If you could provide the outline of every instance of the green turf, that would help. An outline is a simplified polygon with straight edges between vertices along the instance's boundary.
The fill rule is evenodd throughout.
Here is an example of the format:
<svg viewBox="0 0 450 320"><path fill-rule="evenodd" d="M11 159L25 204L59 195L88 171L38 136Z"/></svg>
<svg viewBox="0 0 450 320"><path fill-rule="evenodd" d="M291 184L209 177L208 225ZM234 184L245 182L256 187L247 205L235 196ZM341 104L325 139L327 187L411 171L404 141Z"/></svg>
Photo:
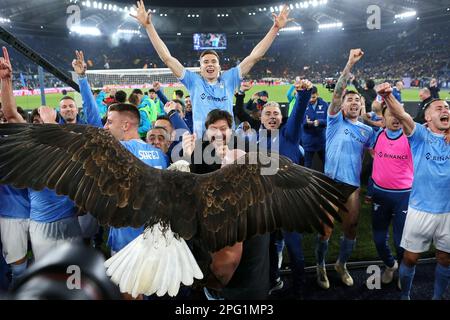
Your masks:
<svg viewBox="0 0 450 320"><path fill-rule="evenodd" d="M16 97L16 104L26 110L31 110L38 107L42 105L41 102L41 97L39 96L18 96L20 97ZM64 96L64 95L55 93L56 94L46 94L46 105L56 108L59 104L60 99ZM75 93L68 93L69 96L75 97Z"/></svg>
<svg viewBox="0 0 450 320"><path fill-rule="evenodd" d="M255 86L247 93L247 97L251 97L253 93L264 90L268 91L269 95L269 99L275 101L283 103L283 102L287 102L286 94L290 87L289 85L271 86L267 86ZM16 98L18 105L27 110L30 110L40 106L41 104L40 96L22 96ZM402 92L402 97L404 101L418 101L418 91L417 87L412 89L404 89ZM46 105L53 107L57 107L62 94L46 94ZM321 97L326 101L330 101L333 94L321 85L317 85ZM169 98L172 97L173 92L179 88L166 88L165 93ZM77 101L81 103L81 99L78 94L70 93L71 96L77 96ZM187 95L187 90L183 87L182 89ZM129 93L131 89L126 91ZM352 90L352 87L348 88Z"/></svg>
<svg viewBox="0 0 450 320"><path fill-rule="evenodd" d="M357 229L357 236L355 248L350 258L350 261L367 261L380 260L380 259L377 253L373 239L371 215L371 204L364 203L364 197L366 193L366 188L363 186L361 193L361 206L358 226ZM329 242L329 246L326 263L335 263L339 255L340 241L342 234L341 223L336 223L332 236ZM305 257L305 262L306 266L312 266L316 264L315 256L316 234L304 234L303 243L303 249ZM421 258L434 257L434 246L431 250L426 252L421 255ZM395 250L393 244L392 228L391 226L389 241L391 249L395 257ZM289 258L285 249L284 253L285 261L284 263L288 262Z"/></svg>

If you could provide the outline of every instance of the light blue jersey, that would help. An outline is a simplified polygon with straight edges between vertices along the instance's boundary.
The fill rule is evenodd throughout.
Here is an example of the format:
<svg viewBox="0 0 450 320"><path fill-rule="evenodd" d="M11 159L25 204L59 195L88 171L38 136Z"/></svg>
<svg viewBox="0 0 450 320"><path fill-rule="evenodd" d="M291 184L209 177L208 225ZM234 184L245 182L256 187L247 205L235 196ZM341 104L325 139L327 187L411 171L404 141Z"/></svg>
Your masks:
<svg viewBox="0 0 450 320"><path fill-rule="evenodd" d="M28 195L28 189L19 189L6 185L0 185L0 216L8 218L12 218L27 219L30 217L30 201Z"/></svg>
<svg viewBox="0 0 450 320"><path fill-rule="evenodd" d="M75 204L66 196L59 196L52 190L45 188L44 190L40 191L29 189L29 196L31 209L30 212L30 219L37 222L48 223L55 222L67 218L75 216L77 211Z"/></svg>
<svg viewBox="0 0 450 320"><path fill-rule="evenodd" d="M168 165L168 158L162 151L148 144L141 140L135 139L136 140L121 141L122 145L130 152L146 164L152 167L160 169L166 169ZM143 227L137 228L128 227L118 228L111 227L110 230L108 240L108 244L113 251L117 252L123 248L137 237L144 231Z"/></svg>
<svg viewBox="0 0 450 320"><path fill-rule="evenodd" d="M450 212L450 202L449 198L450 190L450 147L445 141L443 135L433 133L421 124L416 123L413 133L408 137L411 147L414 165L414 177L412 189L409 202L409 206L417 210L436 214Z"/></svg>
<svg viewBox="0 0 450 320"><path fill-rule="evenodd" d="M327 119L326 140L326 150L325 173L333 179L358 187L360 186L360 175L362 167L362 161L364 152L364 148L368 148L374 139L374 133L372 128L358 121L354 122L345 119L341 111L335 115L328 115Z"/></svg>
<svg viewBox="0 0 450 320"><path fill-rule="evenodd" d="M233 116L233 101L234 93L238 88L242 79L240 76L240 67L238 66L226 71L220 76L215 84L210 84L201 76L185 69L180 80L187 88L191 96L193 117L193 130L197 135L199 139L205 130L204 124L208 113L214 109L220 109L228 112Z"/></svg>

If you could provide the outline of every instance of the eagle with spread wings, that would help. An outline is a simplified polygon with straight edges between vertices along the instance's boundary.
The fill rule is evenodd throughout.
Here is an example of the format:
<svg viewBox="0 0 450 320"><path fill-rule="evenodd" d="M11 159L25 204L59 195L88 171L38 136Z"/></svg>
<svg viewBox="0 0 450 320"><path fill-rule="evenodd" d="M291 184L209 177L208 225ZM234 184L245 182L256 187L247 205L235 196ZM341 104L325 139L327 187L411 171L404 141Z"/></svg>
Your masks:
<svg viewBox="0 0 450 320"><path fill-rule="evenodd" d="M31 188L37 190L48 188L73 200L78 208L95 216L101 224L116 227L146 227L144 234L129 244L106 262L107 272L122 291L136 296L140 294L176 295L181 284L191 285L195 279L201 279L203 274L184 240L195 239L209 252L214 252L255 236L279 229L301 232L323 231L323 224L333 226L332 217L340 221L338 210L345 210L344 204L346 200L332 180L323 174L295 164L285 157L272 153L265 163L257 153L248 153L243 160L246 164L230 164L212 173L199 175L188 172L161 170L148 166L129 152L108 132L99 128L77 125L61 125L1 124L0 129L0 183L20 188ZM278 169L274 175L261 175L262 168L274 164L274 160Z"/></svg>

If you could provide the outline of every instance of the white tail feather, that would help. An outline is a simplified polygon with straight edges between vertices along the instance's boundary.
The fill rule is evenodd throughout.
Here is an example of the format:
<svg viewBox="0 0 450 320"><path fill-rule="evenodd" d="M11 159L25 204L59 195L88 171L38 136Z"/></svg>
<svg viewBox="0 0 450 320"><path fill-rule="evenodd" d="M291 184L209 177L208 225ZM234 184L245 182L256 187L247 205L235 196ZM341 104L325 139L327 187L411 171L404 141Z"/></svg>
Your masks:
<svg viewBox="0 0 450 320"><path fill-rule="evenodd" d="M170 229L163 231L161 224L155 224L117 253L105 262L106 272L113 282L118 284L121 292L126 292L136 297L140 294L150 295L156 293L159 297L168 294L173 297L178 293L181 283L188 286L193 284L194 278L198 279L202 279L203 275L197 263L185 241L181 238L178 240Z"/></svg>

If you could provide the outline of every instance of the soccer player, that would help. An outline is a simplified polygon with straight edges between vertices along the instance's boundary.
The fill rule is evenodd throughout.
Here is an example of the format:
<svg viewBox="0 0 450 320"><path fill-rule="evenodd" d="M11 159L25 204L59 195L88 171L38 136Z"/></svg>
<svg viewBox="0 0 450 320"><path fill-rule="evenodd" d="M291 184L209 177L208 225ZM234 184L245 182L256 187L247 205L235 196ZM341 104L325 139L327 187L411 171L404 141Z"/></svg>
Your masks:
<svg viewBox="0 0 450 320"><path fill-rule="evenodd" d="M346 263L352 253L356 240L356 228L359 216L359 209L360 177L364 148L368 147L373 134L372 128L358 121L362 103L360 95L354 91L344 91L351 76L350 72L353 66L365 55L361 49L351 49L348 61L335 87L331 104L328 109L326 136L326 150L325 173L333 179L342 185L342 191L348 198L346 205L348 212L343 215L343 222L342 226L344 235L341 239L339 257L335 265L335 269L338 273L343 283L348 286L353 286L353 280L346 267ZM326 274L325 261L329 238L333 230L325 226L326 234L318 237L316 250L317 266L317 281L319 286L325 289L329 289L329 281Z"/></svg>
<svg viewBox="0 0 450 320"><path fill-rule="evenodd" d="M81 241L81 231L76 214L77 212L75 205L68 197L55 195L57 194L47 188L39 192L28 188L29 208L29 234L35 261L38 261L55 247L64 243ZM6 48L3 46L3 52L4 58L0 58L0 75L2 87L2 101L3 109L9 122L23 123L27 122L18 114L12 88L12 68ZM26 252L23 243L27 241L24 233L28 227L24 224L12 226L11 220L8 224L2 223L3 227L7 228L6 236L11 236L14 229L17 233L17 240L21 243L16 243L12 254L11 259L18 259L15 263L20 263L20 273L26 266L26 259L24 260ZM48 107L40 107L39 112L41 120L45 123L56 123L56 111ZM17 199L21 199L23 204L24 198L24 193L18 194L14 195L22 197ZM25 219L26 215L19 218ZM19 211L14 214L18 215Z"/></svg>
<svg viewBox="0 0 450 320"><path fill-rule="evenodd" d="M12 280L11 284L12 286L27 268L27 259L26 255L28 250L30 205L27 189L17 189L13 187L4 185L0 185L0 231L2 246L2 254L11 271ZM12 94L12 70L7 50L3 48L4 58L0 58L0 75L2 96L0 96L4 107L4 113L5 121L10 123L25 122L25 120L17 111ZM13 103L15 107L11 107Z"/></svg>
<svg viewBox="0 0 450 320"><path fill-rule="evenodd" d="M143 162L150 166L161 169L166 169L168 165L168 160L165 154L160 150L141 140L138 130L140 119L140 113L134 105L128 104L114 104L109 107L107 121L104 127L107 130L117 139L122 143L125 148ZM108 243L111 249L111 253L114 254L119 251L143 232L144 228L143 226L139 228L126 227L122 228L110 228Z"/></svg>
<svg viewBox="0 0 450 320"><path fill-rule="evenodd" d="M401 299L410 300L410 292L415 272L415 267L421 253L428 250L432 241L436 249L436 257L437 263L436 267L433 299L441 299L449 283L450 277L450 204L448 197L450 190L450 147L445 140L445 133L450 129L450 116L449 105L444 100L438 99L431 100L425 107L425 118L427 126L417 124L396 99L393 94L393 90L388 83L383 83L377 87L378 94L383 96L391 112L400 122L411 146L414 165L414 177L406 220L402 237L401 246L405 249L399 271L402 292Z"/></svg>
<svg viewBox="0 0 450 320"><path fill-rule="evenodd" d="M390 110L385 107L382 110L383 121L385 128L377 132L374 142L372 146L374 156L372 176L373 182L372 225L373 236L378 254L386 266L381 278L382 283L386 284L392 282L394 273L397 269L403 255L403 250L400 246L401 239L405 222L411 188L413 180L413 166L411 150L408 140L403 131L399 120L395 118ZM389 233L389 226L393 221L393 232L394 244L397 254L395 260L388 245Z"/></svg>
<svg viewBox="0 0 450 320"><path fill-rule="evenodd" d="M175 58L171 54L166 46L159 36L153 24L150 11L146 11L143 0L140 0L137 5L137 14L132 16L138 20L145 28L152 44L161 59L173 73L186 87L189 91L192 99L193 113L193 128L198 137L202 137L205 129L204 125L208 112L217 108L227 111L233 115L233 98L234 92L238 87L243 77L248 73L258 60L262 58L276 37L279 30L283 28L292 19L288 19L289 9L286 5L277 17L273 12L274 23L272 27L264 38L253 50L250 55L243 60L239 65L225 72L221 75L219 74L221 70L218 54L212 50L204 51L200 56L200 62L201 76L186 70L182 64Z"/></svg>

